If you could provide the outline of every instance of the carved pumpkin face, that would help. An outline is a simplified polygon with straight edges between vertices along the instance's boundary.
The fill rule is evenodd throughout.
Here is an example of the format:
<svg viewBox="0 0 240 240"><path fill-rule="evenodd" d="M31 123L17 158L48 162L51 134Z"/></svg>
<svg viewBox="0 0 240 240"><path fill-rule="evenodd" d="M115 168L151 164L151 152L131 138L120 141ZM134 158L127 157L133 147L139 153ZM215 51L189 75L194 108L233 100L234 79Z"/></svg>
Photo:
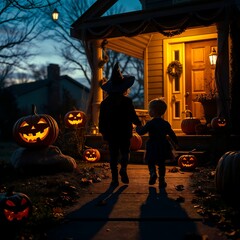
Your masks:
<svg viewBox="0 0 240 240"><path fill-rule="evenodd" d="M0 194L0 209L1 215L4 220L8 222L18 221L22 221L28 218L29 218L30 214L31 214L32 206L31 202L28 196L22 193L20 193L12 192L11 194L7 193Z"/></svg>
<svg viewBox="0 0 240 240"><path fill-rule="evenodd" d="M36 109L35 109L32 115L20 118L15 124L13 127L13 136L16 141L20 146L27 147L38 147L47 146L53 143L56 139L59 131L58 126L56 122L51 116L44 114L36 114Z"/></svg>
<svg viewBox="0 0 240 240"><path fill-rule="evenodd" d="M75 110L76 111L71 111L66 114L64 118L64 122L66 127L72 128L76 128L85 126L86 122L86 117L85 113L81 111Z"/></svg>
<svg viewBox="0 0 240 240"><path fill-rule="evenodd" d="M187 154L189 155L183 155L178 158L178 166L182 169L188 170L189 169L195 169L197 165L197 158L193 155Z"/></svg>
<svg viewBox="0 0 240 240"><path fill-rule="evenodd" d="M89 162L96 162L100 160L100 152L96 149L90 148L92 149L86 149L83 154L83 159Z"/></svg>
<svg viewBox="0 0 240 240"><path fill-rule="evenodd" d="M212 128L222 128L226 126L227 122L225 118L221 117L216 117L211 120L211 124Z"/></svg>

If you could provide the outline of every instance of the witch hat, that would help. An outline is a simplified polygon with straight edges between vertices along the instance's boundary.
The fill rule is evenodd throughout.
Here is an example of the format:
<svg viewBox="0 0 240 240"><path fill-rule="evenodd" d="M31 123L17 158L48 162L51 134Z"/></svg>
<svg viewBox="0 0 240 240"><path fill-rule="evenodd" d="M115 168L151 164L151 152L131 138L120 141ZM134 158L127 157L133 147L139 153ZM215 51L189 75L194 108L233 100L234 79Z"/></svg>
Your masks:
<svg viewBox="0 0 240 240"><path fill-rule="evenodd" d="M109 81L106 82L101 85L101 88L105 91L109 93L118 92L122 93L124 92L133 85L135 78L134 76L124 75L123 76L120 70L119 63L117 62L114 66L113 71L112 69L112 74Z"/></svg>

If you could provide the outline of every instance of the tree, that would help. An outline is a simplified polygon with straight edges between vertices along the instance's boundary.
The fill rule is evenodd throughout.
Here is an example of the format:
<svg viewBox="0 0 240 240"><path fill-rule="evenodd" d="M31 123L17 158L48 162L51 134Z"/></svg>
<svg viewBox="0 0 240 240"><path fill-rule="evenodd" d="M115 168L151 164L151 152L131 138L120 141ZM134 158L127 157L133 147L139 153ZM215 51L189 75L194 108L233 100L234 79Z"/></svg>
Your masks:
<svg viewBox="0 0 240 240"><path fill-rule="evenodd" d="M0 26L1 30L0 39L0 88L3 88L5 84L5 79L16 69L23 69L26 62L33 54L30 50L31 44L33 44L33 40L37 38L41 33L46 30L46 26L42 25L43 17L42 19L43 13L48 12L50 18L51 8L61 0L45 0L41 1L31 0L0 0Z"/></svg>
<svg viewBox="0 0 240 240"><path fill-rule="evenodd" d="M55 22L54 31L49 35L45 37L55 39L56 42L62 42L56 48L60 55L65 61L64 65L68 67L70 71L75 71L79 72L79 75L83 75L92 89L93 89L92 73L91 66L91 56L92 58L91 49L91 43L74 39L70 36L69 32L71 24L77 20L90 6L93 1L80 1L68 0L68 4L62 5L59 11L60 16L59 20ZM131 61L132 57L109 50L107 52L108 60L103 67L104 74L103 72L104 77L109 79L112 70L114 65L117 61L121 63L121 70L126 73L128 65ZM124 11L121 7L117 8L111 8L107 14L111 15ZM89 105L87 113L91 114L91 110L92 101L91 103L92 95L90 90ZM140 89L133 95L139 97ZM104 46L107 51L107 45ZM131 65L136 67L136 64ZM101 43L103 44L105 40Z"/></svg>

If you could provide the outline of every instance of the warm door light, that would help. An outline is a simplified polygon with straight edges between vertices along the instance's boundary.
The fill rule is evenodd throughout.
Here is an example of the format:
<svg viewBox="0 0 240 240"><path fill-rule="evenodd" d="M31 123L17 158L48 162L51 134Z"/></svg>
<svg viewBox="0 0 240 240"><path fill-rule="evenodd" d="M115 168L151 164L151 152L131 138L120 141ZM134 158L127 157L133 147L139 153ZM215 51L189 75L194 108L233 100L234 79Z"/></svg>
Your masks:
<svg viewBox="0 0 240 240"><path fill-rule="evenodd" d="M212 65L216 65L217 57L217 53L215 49L213 48L210 54L209 55L210 64Z"/></svg>

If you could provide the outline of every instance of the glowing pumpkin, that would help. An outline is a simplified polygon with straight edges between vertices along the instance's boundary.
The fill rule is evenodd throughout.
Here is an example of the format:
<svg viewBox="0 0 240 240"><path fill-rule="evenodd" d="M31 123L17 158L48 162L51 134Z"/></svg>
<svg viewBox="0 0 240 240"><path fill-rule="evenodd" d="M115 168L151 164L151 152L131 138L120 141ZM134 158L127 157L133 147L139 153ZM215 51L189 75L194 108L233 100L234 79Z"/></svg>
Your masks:
<svg viewBox="0 0 240 240"><path fill-rule="evenodd" d="M140 149L142 145L142 138L138 133L134 132L132 138L130 140L130 150L132 151L136 151Z"/></svg>
<svg viewBox="0 0 240 240"><path fill-rule="evenodd" d="M84 112L77 110L72 110L74 111L69 111L69 112L65 114L64 119L64 123L66 127L71 128L77 128L84 127L86 123L87 117L86 119L86 114Z"/></svg>
<svg viewBox="0 0 240 240"><path fill-rule="evenodd" d="M211 124L212 128L216 129L217 128L222 128L226 127L227 123L226 119L223 117L216 117L211 120Z"/></svg>
<svg viewBox="0 0 240 240"><path fill-rule="evenodd" d="M83 154L83 159L89 162L96 162L100 160L100 153L97 149L91 148L87 149L86 149Z"/></svg>
<svg viewBox="0 0 240 240"><path fill-rule="evenodd" d="M11 191L12 192L2 193L0 195L0 210L1 218L6 222L20 222L25 220L29 218L32 211L32 205L31 201L27 195L22 193L13 192Z"/></svg>
<svg viewBox="0 0 240 240"><path fill-rule="evenodd" d="M181 169L186 170L192 170L196 168L197 164L197 159L194 155L190 154L185 154L187 155L181 155L178 159L178 165Z"/></svg>
<svg viewBox="0 0 240 240"><path fill-rule="evenodd" d="M56 121L49 115L45 114L37 114L36 111L36 107L37 106L33 105L32 110L32 115L26 116L21 118L14 124L13 129L13 136L15 140L20 146L25 147L35 147L39 148L42 147L46 147L54 143L58 135L59 131L58 125Z"/></svg>

